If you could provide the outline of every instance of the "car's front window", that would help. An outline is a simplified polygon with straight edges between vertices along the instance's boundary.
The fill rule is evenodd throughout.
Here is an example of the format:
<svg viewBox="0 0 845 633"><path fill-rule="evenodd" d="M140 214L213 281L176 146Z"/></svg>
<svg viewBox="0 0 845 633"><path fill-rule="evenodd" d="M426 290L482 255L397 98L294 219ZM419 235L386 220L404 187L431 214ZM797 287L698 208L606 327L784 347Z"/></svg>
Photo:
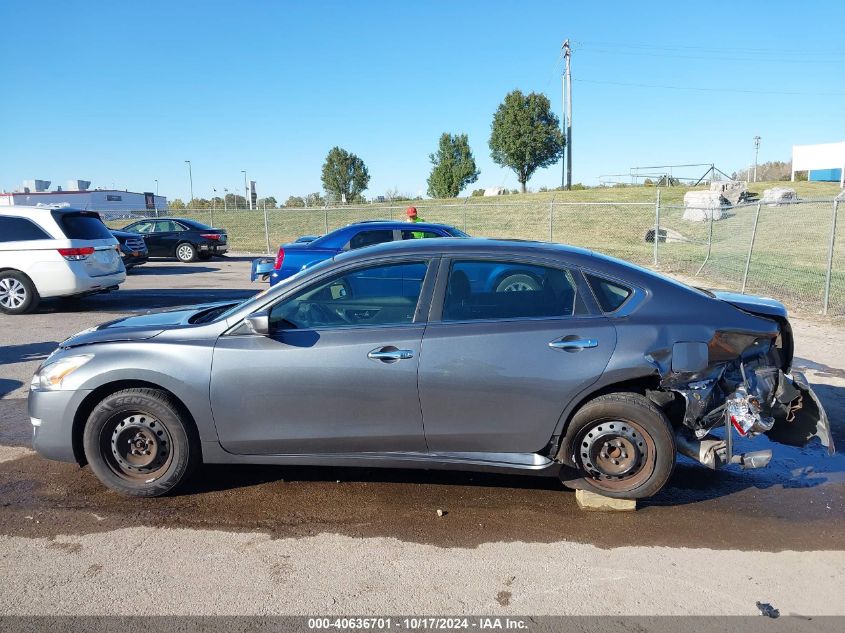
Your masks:
<svg viewBox="0 0 845 633"><path fill-rule="evenodd" d="M270 311L270 329L305 329L356 326L381 326L407 324L413 321L428 263L421 261L414 261L365 267L337 275L308 287L295 295L276 304Z"/></svg>

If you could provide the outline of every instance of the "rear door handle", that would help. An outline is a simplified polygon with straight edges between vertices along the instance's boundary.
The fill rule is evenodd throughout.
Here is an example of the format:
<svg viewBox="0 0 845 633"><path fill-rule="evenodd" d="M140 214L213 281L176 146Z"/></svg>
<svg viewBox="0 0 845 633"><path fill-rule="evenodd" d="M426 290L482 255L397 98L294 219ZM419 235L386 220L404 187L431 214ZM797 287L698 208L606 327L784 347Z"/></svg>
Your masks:
<svg viewBox="0 0 845 633"><path fill-rule="evenodd" d="M413 359L414 354L413 350L405 349L398 349L390 347L384 347L375 349L369 352L367 356L369 359L389 363L395 362L401 360Z"/></svg>
<svg viewBox="0 0 845 633"><path fill-rule="evenodd" d="M582 339L578 338L565 337L564 339L553 341L548 344L550 348L571 352L576 352L588 348L594 348L598 346L598 342L597 339L589 338Z"/></svg>

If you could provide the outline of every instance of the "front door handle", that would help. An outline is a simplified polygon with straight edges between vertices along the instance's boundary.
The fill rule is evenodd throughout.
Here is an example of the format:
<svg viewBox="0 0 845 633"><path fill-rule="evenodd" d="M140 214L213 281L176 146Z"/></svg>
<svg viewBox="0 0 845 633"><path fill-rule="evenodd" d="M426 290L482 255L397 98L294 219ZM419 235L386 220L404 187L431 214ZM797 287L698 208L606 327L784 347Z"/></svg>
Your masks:
<svg viewBox="0 0 845 633"><path fill-rule="evenodd" d="M413 350L405 349L398 349L394 347L383 347L372 350L368 353L367 357L372 360L375 360L387 363L392 363L401 360L413 359L414 354Z"/></svg>
<svg viewBox="0 0 845 633"><path fill-rule="evenodd" d="M562 339L550 342L549 347L569 352L577 352L587 348L594 348L598 346L598 342L597 339L589 338L584 338L566 337Z"/></svg>

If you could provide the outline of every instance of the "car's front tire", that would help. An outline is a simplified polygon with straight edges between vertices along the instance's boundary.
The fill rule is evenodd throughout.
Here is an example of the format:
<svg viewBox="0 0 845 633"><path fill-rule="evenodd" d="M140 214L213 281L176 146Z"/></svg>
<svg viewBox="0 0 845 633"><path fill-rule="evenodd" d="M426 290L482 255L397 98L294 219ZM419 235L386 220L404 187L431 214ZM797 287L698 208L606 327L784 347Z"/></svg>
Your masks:
<svg viewBox="0 0 845 633"><path fill-rule="evenodd" d="M141 497L152 497L166 494L184 482L200 462L200 443L194 427L181 411L175 399L163 390L145 388L132 388L119 391L106 397L93 409L84 428L83 443L86 458L96 476L105 485L123 495Z"/></svg>
<svg viewBox="0 0 845 633"><path fill-rule="evenodd" d="M14 270L2 270L0 274L0 312L12 315L23 314L34 311L40 302L40 298L36 288L28 276L21 272Z"/></svg>
<svg viewBox="0 0 845 633"><path fill-rule="evenodd" d="M184 263L189 263L195 261L197 258L197 250L193 245L187 242L184 242L177 245L175 255L177 260Z"/></svg>
<svg viewBox="0 0 845 633"><path fill-rule="evenodd" d="M636 393L610 393L598 397L586 403L574 415L568 435L573 438L570 449L576 464L585 477L573 483L573 487L586 489L608 497L634 499L652 496L662 489L671 476L675 464L676 450L671 424L662 410L644 396Z"/></svg>

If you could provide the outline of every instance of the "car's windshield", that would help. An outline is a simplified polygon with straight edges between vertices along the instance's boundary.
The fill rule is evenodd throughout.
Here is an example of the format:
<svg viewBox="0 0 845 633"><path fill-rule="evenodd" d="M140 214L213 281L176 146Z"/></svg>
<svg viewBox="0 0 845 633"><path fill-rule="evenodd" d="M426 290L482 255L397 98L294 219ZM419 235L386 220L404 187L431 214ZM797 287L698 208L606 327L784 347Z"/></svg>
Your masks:
<svg viewBox="0 0 845 633"><path fill-rule="evenodd" d="M284 288L294 281L299 279L307 273L313 272L329 266L333 263L334 259L330 258L319 262L292 275L267 288L253 296L234 305L225 311L215 316L213 320L217 321L227 319L238 312L251 303L256 303L256 308L264 296L277 289Z"/></svg>

